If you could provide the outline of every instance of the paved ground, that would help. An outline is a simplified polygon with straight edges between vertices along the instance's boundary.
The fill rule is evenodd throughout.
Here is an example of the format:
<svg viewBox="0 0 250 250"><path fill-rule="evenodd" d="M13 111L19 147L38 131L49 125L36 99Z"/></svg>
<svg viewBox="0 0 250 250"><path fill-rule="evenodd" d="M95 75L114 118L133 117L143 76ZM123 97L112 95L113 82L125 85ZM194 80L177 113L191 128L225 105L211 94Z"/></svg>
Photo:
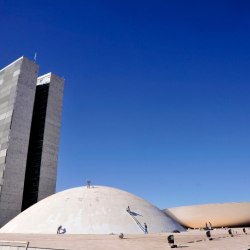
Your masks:
<svg viewBox="0 0 250 250"><path fill-rule="evenodd" d="M24 244L24 242L29 241L31 247L39 247L60 249L73 250L158 250L171 249L166 239L169 234L165 233L160 234L136 235L125 235L124 239L119 239L117 235L41 235L9 234L0 234L0 241L22 241L19 243L15 243L11 242L11 244ZM195 230L191 230L187 232L174 234L175 240L178 248L182 248L196 250L206 249L217 250L245 250L250 249L250 229L246 229L247 235L243 234L242 228L233 229L234 237L229 237L227 229L220 229L211 231L212 241L208 240L205 234L205 231Z"/></svg>

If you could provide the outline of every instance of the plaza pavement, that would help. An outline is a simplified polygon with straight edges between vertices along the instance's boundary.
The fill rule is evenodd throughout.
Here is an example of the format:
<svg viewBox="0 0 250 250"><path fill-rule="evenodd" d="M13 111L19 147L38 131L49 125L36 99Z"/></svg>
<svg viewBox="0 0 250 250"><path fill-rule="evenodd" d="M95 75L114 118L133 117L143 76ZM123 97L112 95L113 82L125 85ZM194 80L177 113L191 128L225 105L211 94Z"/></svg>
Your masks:
<svg viewBox="0 0 250 250"><path fill-rule="evenodd" d="M48 235L26 234L0 234L0 245L25 245L26 242L29 242L29 249L35 248L75 250L152 250L158 250L171 249L167 241L167 237L171 233L162 233L160 234L150 234L146 235L142 234L132 235L124 235L124 239L119 239L118 235L72 235L66 234L62 235L52 234ZM245 229L247 234L244 234L242 228L233 229L234 237L229 236L228 229L219 229L211 231L211 236L214 240L208 240L204 230L190 230L186 232L173 234L175 238L175 244L177 244L178 248L182 248L196 250L206 249L215 250L245 250L250 249L250 228ZM13 248L7 248L11 250Z"/></svg>

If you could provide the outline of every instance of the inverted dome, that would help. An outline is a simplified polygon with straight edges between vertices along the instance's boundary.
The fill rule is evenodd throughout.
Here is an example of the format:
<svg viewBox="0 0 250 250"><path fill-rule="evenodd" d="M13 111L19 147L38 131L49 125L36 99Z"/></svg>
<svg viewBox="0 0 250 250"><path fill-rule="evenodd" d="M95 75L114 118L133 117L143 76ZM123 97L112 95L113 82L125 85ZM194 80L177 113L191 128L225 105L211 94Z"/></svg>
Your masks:
<svg viewBox="0 0 250 250"><path fill-rule="evenodd" d="M187 206L165 209L164 212L168 215L175 219L181 224L186 227L195 228L200 228L205 227L206 223L209 227L210 222L212 225L212 227L227 227L246 226L250 226L250 202L243 202L239 203L234 203L212 204Z"/></svg>
<svg viewBox="0 0 250 250"><path fill-rule="evenodd" d="M120 190L108 187L95 186L90 188L84 187L80 187L66 190L53 195L37 203L20 214L0 229L0 233L34 233L55 234L59 225L65 228L67 233L72 234L95 234L126 233L143 233L144 223L147 224L149 233L156 233L177 230L184 230L181 226L159 209L142 199L127 192ZM129 205L131 213L127 213L126 209Z"/></svg>

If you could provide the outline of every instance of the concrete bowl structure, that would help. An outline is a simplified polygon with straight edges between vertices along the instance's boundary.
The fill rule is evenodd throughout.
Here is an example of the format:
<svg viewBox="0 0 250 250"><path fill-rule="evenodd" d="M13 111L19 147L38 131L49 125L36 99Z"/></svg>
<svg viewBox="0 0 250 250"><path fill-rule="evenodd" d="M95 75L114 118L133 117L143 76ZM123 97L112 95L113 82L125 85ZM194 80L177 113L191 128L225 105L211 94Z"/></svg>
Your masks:
<svg viewBox="0 0 250 250"><path fill-rule="evenodd" d="M66 233L71 234L116 234L120 233L133 234L144 233L144 223L147 224L149 233L171 232L174 230L184 231L183 227L169 217L161 210L142 199L130 193L121 190L108 187L96 186L94 187L80 187L67 190L53 195L37 203L20 214L0 229L0 233L9 233L56 234L59 226L66 229ZM126 211L128 206L130 207L130 212Z"/></svg>
<svg viewBox="0 0 250 250"><path fill-rule="evenodd" d="M212 227L227 227L250 226L250 202L242 202L240 203L235 203L213 204L201 205L185 206L173 208L170 208L163 210L166 214L174 219L178 222L185 227L194 228L203 228L211 223Z"/></svg>

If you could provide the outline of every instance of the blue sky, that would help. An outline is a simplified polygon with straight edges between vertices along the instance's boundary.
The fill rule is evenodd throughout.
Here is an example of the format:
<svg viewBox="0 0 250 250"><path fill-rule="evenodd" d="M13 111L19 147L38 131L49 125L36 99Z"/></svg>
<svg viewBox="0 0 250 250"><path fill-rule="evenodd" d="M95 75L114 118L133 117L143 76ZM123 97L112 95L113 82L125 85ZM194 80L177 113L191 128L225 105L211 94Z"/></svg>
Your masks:
<svg viewBox="0 0 250 250"><path fill-rule="evenodd" d="M250 70L250 1L188 1L184 0L168 1L110 1L106 0L78 1L28 1L0 0L0 68L23 55L32 59L37 51L37 61L40 66L40 74L52 71L66 79L60 144L57 191L85 184L87 179L91 179L93 184L112 186L126 190L144 198L161 208L204 203L249 201L250 181Z"/></svg>

